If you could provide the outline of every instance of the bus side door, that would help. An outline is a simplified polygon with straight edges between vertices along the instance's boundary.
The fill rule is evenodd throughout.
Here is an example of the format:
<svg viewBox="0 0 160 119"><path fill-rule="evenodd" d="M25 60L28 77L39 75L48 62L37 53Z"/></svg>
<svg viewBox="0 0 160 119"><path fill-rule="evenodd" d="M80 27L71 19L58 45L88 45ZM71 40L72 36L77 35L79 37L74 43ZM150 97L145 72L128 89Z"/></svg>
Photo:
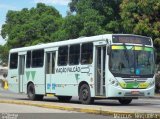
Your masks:
<svg viewBox="0 0 160 119"><path fill-rule="evenodd" d="M46 54L46 63L45 64L46 68L45 73L46 71L46 93L55 93L55 85L56 87L55 80L55 65L56 55L56 51L47 51Z"/></svg>
<svg viewBox="0 0 160 119"><path fill-rule="evenodd" d="M95 45L96 46L95 49L96 53L95 51L95 92L96 96L105 96L106 91L105 90L105 72L106 66L105 68L106 62L106 42L104 41L98 41L100 42L96 42Z"/></svg>
<svg viewBox="0 0 160 119"><path fill-rule="evenodd" d="M25 65L25 54L19 54L19 63L18 67L19 77L19 92L24 92L24 89L23 91L24 87L24 79Z"/></svg>

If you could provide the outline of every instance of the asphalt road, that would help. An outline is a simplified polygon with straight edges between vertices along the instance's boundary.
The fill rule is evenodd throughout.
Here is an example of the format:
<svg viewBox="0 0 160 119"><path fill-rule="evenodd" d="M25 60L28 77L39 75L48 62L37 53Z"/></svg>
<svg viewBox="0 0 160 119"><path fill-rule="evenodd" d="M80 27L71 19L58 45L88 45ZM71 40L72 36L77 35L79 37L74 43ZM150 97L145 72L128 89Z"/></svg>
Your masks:
<svg viewBox="0 0 160 119"><path fill-rule="evenodd" d="M114 117L108 116L98 115L82 113L75 112L71 111L67 111L55 109L50 109L38 107L32 106L21 105L11 104L4 104L0 103L0 107L4 107L2 108L0 108L0 119L114 119Z"/></svg>
<svg viewBox="0 0 160 119"><path fill-rule="evenodd" d="M26 95L24 94L16 94L8 91L2 90L0 90L0 100L9 100L24 101L36 103L41 104L47 104L52 105L52 104L66 107L65 106L77 108L77 107L85 109L87 108L92 109L98 109L101 111L108 110L106 111L117 112L123 112L139 114L139 113L143 113L156 114L154 113L160 114L160 99L152 99L148 98L146 99L142 98L137 100L133 100L133 102L129 105L126 106L119 104L120 103L116 100L96 100L94 104L92 105L82 105L78 100L78 98L74 97L72 99L70 103L62 103L58 102L57 98L53 97L45 97L43 101L29 101ZM111 116L105 116L99 115L97 116L101 116L97 118L100 118L111 119L115 117ZM95 115L94 116L91 114L80 114L86 116L88 115L87 119L91 117L94 119ZM67 114L70 118L75 117L72 115L78 116L76 115L80 115L78 113L71 115L72 112L68 112L71 114ZM79 116L82 118L75 118L78 119L83 119L86 117ZM56 114L58 115L56 116L64 116L62 115ZM124 118L127 119L127 117L123 117ZM52 114L49 115L52 117ZM60 113L64 113L63 111ZM117 118L123 118L121 117L119 117ZM22 105L21 109L23 107ZM53 111L55 110L50 110ZM1 104L0 106L1 108ZM10 106L12 106L11 104ZM142 118L144 118L143 116ZM67 119L66 117L65 119Z"/></svg>
<svg viewBox="0 0 160 119"><path fill-rule="evenodd" d="M60 113L62 114L58 113L3 113L1 114L0 115L0 119L115 119L114 117L106 116L99 115L89 114L83 114L75 113L77 114L73 113L75 114L71 113Z"/></svg>
<svg viewBox="0 0 160 119"><path fill-rule="evenodd" d="M57 109L49 109L40 107L32 106L22 105L12 104L0 103L0 107L4 107L2 108L0 108L0 113L76 113L72 111L59 110Z"/></svg>
<svg viewBox="0 0 160 119"><path fill-rule="evenodd" d="M118 110L118 109L120 110L124 109L123 110L127 109L129 112L129 110L134 111L134 110L138 112L144 112L144 111L156 113L160 113L160 99L143 98L139 99L137 99L133 100L131 104L126 106L122 105L116 100L110 100L104 99L106 100L96 100L93 105L90 105L91 106L104 108L107 107L111 107ZM9 100L7 99L22 100L27 100L28 102L28 98L26 94L18 94L14 93L4 90L0 89L0 99L4 99ZM62 103L58 102L57 98L55 97L44 97L44 99L43 101L39 101L39 102L44 103L52 103L59 104L63 105L65 103ZM83 105L79 103L81 102L79 102L77 97L73 97L71 101L69 102L71 103L67 103L68 106L68 104L72 105L87 106L85 107L90 106L88 105Z"/></svg>
<svg viewBox="0 0 160 119"><path fill-rule="evenodd" d="M80 112L72 111L63 110L55 109L51 109L40 107L39 107L28 105L11 104L5 103L0 103L0 119L114 119L114 116L107 116L91 114L84 113ZM16 100L27 101L27 96L24 94L19 94L13 93L9 91L3 90L0 87L0 100ZM45 100L40 102L44 103L49 102L49 103L54 101L57 102L57 99L55 98L50 98L46 97L43 99Z"/></svg>
<svg viewBox="0 0 160 119"><path fill-rule="evenodd" d="M67 111L55 109L50 109L38 107L32 106L21 105L11 104L0 103L0 107L4 107L2 108L0 108L0 119L85 119L83 118L90 119L113 119L114 117L99 115L88 114L75 112L71 111Z"/></svg>

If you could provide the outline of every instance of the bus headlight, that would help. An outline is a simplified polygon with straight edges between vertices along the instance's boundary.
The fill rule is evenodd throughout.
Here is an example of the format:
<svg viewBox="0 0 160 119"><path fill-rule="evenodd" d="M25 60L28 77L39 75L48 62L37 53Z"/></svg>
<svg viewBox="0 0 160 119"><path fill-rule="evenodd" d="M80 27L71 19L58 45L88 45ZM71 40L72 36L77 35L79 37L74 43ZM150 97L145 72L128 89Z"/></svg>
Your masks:
<svg viewBox="0 0 160 119"><path fill-rule="evenodd" d="M119 85L117 81L115 84L115 86L118 86Z"/></svg>
<svg viewBox="0 0 160 119"><path fill-rule="evenodd" d="M112 85L117 86L119 85L118 81L114 79L111 79L109 80Z"/></svg>
<svg viewBox="0 0 160 119"><path fill-rule="evenodd" d="M149 83L150 87L155 85L155 81L153 80Z"/></svg>
<svg viewBox="0 0 160 119"><path fill-rule="evenodd" d="M115 83L115 81L113 79L111 83L113 86Z"/></svg>

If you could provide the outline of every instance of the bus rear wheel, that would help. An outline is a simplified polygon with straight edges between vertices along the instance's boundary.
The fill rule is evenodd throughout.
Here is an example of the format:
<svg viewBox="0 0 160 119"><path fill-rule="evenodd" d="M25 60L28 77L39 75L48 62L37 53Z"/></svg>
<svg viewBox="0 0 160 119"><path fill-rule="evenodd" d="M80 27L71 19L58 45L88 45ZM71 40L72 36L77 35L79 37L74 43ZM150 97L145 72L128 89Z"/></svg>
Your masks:
<svg viewBox="0 0 160 119"><path fill-rule="evenodd" d="M131 103L132 99L125 99L122 98L118 99L121 104L123 105L127 105Z"/></svg>
<svg viewBox="0 0 160 119"><path fill-rule="evenodd" d="M90 104L94 102L94 100L91 96L90 89L88 85L87 84L83 84L80 88L79 97L81 103L84 104Z"/></svg>
<svg viewBox="0 0 160 119"><path fill-rule="evenodd" d="M61 102L69 102L71 100L72 96L57 96L58 100Z"/></svg>
<svg viewBox="0 0 160 119"><path fill-rule="evenodd" d="M30 83L27 88L27 94L29 99L32 100L43 100L43 95L36 95L35 92L35 88L33 83Z"/></svg>

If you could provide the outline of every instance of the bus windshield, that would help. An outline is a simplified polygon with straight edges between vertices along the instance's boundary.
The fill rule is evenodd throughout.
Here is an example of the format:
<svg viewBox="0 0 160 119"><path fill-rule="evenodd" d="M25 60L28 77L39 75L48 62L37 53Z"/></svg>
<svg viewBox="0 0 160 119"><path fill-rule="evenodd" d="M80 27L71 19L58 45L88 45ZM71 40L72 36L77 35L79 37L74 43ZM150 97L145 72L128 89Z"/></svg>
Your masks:
<svg viewBox="0 0 160 119"><path fill-rule="evenodd" d="M146 77L153 77L154 71L154 52L153 48L149 47L141 46L130 46L123 45L119 46L112 46L112 50L110 56L110 70L113 74L114 76L123 77Z"/></svg>

